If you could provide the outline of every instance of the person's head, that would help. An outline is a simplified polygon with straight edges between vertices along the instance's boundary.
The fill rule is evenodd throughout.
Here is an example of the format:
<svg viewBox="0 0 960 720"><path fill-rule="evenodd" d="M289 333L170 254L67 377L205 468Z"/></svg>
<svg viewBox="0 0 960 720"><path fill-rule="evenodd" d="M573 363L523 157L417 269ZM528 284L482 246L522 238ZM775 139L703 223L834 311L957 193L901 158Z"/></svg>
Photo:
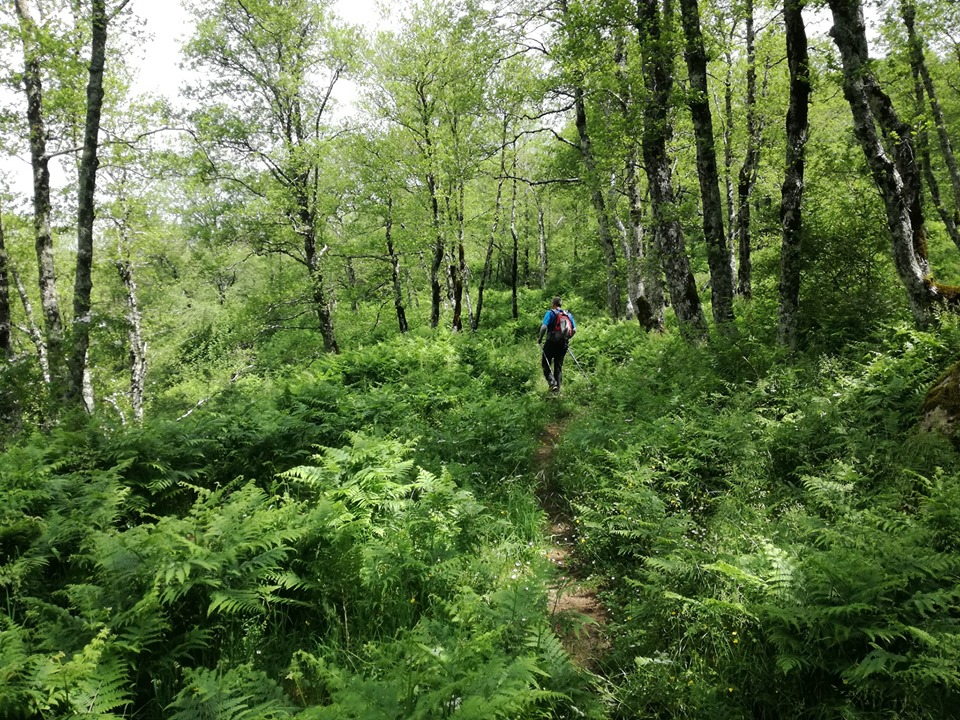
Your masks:
<svg viewBox="0 0 960 720"><path fill-rule="evenodd" d="M560 296L555 296L552 301L552 307L555 308L560 308L561 306L561 300Z"/></svg>

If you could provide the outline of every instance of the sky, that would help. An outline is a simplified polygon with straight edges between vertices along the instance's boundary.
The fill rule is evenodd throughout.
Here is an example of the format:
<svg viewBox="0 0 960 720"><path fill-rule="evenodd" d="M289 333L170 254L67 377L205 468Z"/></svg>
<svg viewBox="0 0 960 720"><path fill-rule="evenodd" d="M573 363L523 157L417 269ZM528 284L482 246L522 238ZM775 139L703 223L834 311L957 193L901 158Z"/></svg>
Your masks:
<svg viewBox="0 0 960 720"><path fill-rule="evenodd" d="M128 58L138 70L133 92L164 95L174 102L187 76L179 69L180 47L191 33L190 18L179 0L133 0L124 12L132 12L143 20L146 39L139 50L139 57ZM333 0L333 11L346 22L365 26L368 31L384 24L381 3L390 2L391 11L403 4L403 0ZM26 154L21 158L0 157L0 184L7 182L17 193L30 193L29 165ZM356 86L342 78L335 89L335 96L343 113L349 114L351 105L357 94ZM819 32L826 32L831 26L827 15L822 11L811 25ZM807 16L808 23L815 18Z"/></svg>
<svg viewBox="0 0 960 720"><path fill-rule="evenodd" d="M191 33L190 18L179 0L132 0L124 12L131 12L143 20L146 39L134 56L127 59L138 69L133 88L134 93L160 94L174 101L187 76L179 69L180 48ZM6 188L24 200L33 193L28 152L24 147L18 158L0 154L0 190ZM378 0L333 0L334 11L344 21L372 28L380 23L381 13L377 6ZM356 86L342 78L337 84L334 95L346 113L356 96ZM63 181L60 167L55 163L50 167L55 185ZM11 104L14 108L23 99L14 97Z"/></svg>
<svg viewBox="0 0 960 720"><path fill-rule="evenodd" d="M185 75L178 68L180 46L188 37L191 31L189 16L178 0L132 0L132 12L144 19L146 32L151 39L143 45L143 60L140 64L140 71L135 87L135 91L161 94L171 99L175 98ZM376 26L381 16L376 0L334 0L333 7L336 14L345 21L352 24L359 24L371 28Z"/></svg>

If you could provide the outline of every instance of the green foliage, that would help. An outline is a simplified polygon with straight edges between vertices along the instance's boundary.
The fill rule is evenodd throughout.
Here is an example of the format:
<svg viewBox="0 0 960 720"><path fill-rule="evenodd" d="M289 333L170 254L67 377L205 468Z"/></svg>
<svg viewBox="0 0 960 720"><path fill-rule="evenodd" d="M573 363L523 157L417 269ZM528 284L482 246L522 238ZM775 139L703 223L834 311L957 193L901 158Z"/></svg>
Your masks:
<svg viewBox="0 0 960 720"><path fill-rule="evenodd" d="M922 396L959 349L956 322L948 321L935 334L885 326L867 343L848 346L843 355L796 358L789 365L742 332L707 349L686 347L670 338L650 338L623 367L607 367L589 408L568 429L558 451L571 462L558 473L576 514L578 562L595 573L610 610L613 647L603 663L606 675L617 678L615 717L878 717L927 718L954 717L958 695L958 580L956 482L960 459L947 438L916 429Z"/></svg>
<svg viewBox="0 0 960 720"><path fill-rule="evenodd" d="M0 711L11 717L135 712L175 717L365 717L378 706L398 717L434 717L453 711L472 717L534 718L594 707L586 682L558 645L544 612L548 572L539 549L542 515L523 479L545 410L529 390L537 365L516 359L511 328L483 344L468 336L433 341L412 337L334 357L283 378L246 377L178 421L156 419L136 429L82 424L26 439L0 456L0 585L4 602Z"/></svg>
<svg viewBox="0 0 960 720"><path fill-rule="evenodd" d="M244 720L288 718L294 716L293 710L280 687L268 676L245 665L222 672L201 668L185 670L185 686L167 709L173 711L167 716L174 720Z"/></svg>

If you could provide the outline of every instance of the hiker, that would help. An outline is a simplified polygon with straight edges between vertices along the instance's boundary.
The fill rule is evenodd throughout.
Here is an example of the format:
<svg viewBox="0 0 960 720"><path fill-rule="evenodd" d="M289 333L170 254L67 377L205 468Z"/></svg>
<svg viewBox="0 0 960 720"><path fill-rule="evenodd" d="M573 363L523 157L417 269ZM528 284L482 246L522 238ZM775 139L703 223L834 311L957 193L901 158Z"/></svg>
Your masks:
<svg viewBox="0 0 960 720"><path fill-rule="evenodd" d="M572 314L561 308L561 297L553 297L551 308L545 313L542 324L539 329L538 344L542 344L541 362L544 376L552 392L556 392L560 390L562 375L562 366L567 350L569 340L576 331L576 325ZM542 342L546 334L546 343Z"/></svg>

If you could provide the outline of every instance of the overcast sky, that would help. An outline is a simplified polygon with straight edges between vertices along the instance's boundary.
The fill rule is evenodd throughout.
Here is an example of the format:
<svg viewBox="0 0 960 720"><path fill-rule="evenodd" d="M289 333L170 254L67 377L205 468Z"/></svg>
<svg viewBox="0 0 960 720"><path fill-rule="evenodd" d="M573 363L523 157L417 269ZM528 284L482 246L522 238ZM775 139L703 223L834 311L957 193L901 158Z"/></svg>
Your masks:
<svg viewBox="0 0 960 720"><path fill-rule="evenodd" d="M179 0L132 0L132 11L146 22L146 32L151 38L143 47L144 56L135 89L140 92L151 92L163 94L171 99L175 98L184 77L178 67L181 46L190 34L189 15L183 8ZM381 17L376 0L334 0L333 8L337 15L348 23L365 25L369 28L375 27Z"/></svg>

